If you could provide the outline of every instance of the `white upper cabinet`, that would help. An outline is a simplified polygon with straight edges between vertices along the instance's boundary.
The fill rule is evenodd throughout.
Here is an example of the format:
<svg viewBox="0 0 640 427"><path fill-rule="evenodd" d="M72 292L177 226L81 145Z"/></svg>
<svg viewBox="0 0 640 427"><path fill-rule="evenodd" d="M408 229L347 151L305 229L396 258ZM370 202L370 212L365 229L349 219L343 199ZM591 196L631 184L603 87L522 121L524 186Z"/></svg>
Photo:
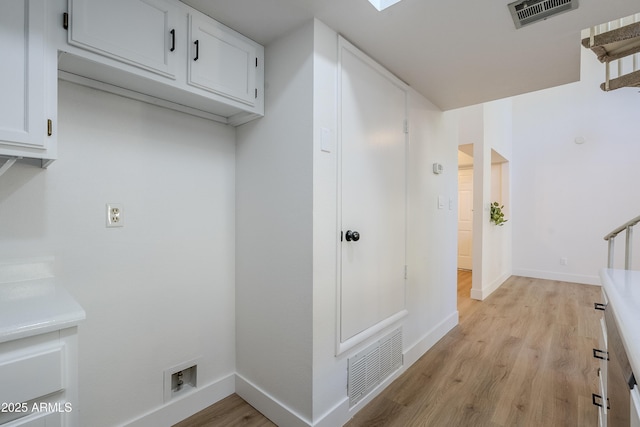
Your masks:
<svg viewBox="0 0 640 427"><path fill-rule="evenodd" d="M45 11L44 0L19 0L0 3L0 51L4 57L0 69L0 155L16 157L25 157L50 160L55 158L55 138L53 134L56 117L55 99L56 95L57 76L55 62L51 63L51 57L55 58L55 53L46 49L45 33Z"/></svg>
<svg viewBox="0 0 640 427"><path fill-rule="evenodd" d="M60 15L68 11L69 21L68 34L60 27L54 36L61 52L59 62L60 78L218 121L236 126L264 115L264 51L263 47L211 18L176 0L47 0L55 3Z"/></svg>
<svg viewBox="0 0 640 427"><path fill-rule="evenodd" d="M191 54L189 65L188 83L199 88L226 96L251 106L255 105L258 96L256 84L256 71L258 67L258 55L259 45L225 26L210 19L206 19L190 14L189 18L190 26Z"/></svg>
<svg viewBox="0 0 640 427"><path fill-rule="evenodd" d="M175 78L175 64L177 45L177 37L181 37L184 43L185 34L176 34L176 26L180 10L172 3L162 0L70 0L69 7L72 21L69 31L69 43L170 78Z"/></svg>

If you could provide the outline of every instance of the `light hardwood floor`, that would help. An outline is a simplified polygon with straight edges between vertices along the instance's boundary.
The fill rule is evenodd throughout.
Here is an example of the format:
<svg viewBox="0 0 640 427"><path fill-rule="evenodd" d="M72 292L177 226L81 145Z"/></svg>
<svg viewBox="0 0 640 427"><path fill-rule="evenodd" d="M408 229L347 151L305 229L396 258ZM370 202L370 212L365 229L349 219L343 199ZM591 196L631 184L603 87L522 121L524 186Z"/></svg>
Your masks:
<svg viewBox="0 0 640 427"><path fill-rule="evenodd" d="M598 314L593 308L593 302L599 301L600 287L516 277L510 279L483 302L470 300L471 272L459 271L458 304L460 323L349 422L346 427L393 427L424 426L442 427L519 426L550 427L569 426L584 427L597 426L597 412L591 401L591 393L597 390L597 364L591 352L597 344ZM274 426L235 394L176 425L179 427L242 426Z"/></svg>

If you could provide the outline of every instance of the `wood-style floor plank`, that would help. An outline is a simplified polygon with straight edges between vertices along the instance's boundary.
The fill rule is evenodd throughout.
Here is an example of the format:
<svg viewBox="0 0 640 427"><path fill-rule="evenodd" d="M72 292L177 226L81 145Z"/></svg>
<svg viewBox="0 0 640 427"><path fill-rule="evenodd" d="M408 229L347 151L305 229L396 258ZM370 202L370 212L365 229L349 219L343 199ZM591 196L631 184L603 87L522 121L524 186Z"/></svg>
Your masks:
<svg viewBox="0 0 640 427"><path fill-rule="evenodd" d="M597 411L591 402L591 393L597 390L597 362L592 356L592 348L597 346L599 314L593 309L593 302L600 300L600 287L519 277L512 277L483 302L470 299L471 272L460 270L458 274L458 306L460 323L351 420L346 427L526 427L597 426ZM258 427L275 425L236 395L231 395L174 427L254 426Z"/></svg>
<svg viewBox="0 0 640 427"><path fill-rule="evenodd" d="M597 411L590 401L591 393L596 390L597 362L590 354L597 341L598 313L593 310L593 302L599 300L599 287L561 282L515 277L510 279L483 302L468 301L471 273L460 271L459 276L459 297L460 323L389 387L364 408L348 423L347 427L366 427L375 418L375 425L392 427L425 426L488 426L492 427L515 426L571 426L584 427L597 426ZM388 407L392 401L402 406L386 419L378 409L382 402Z"/></svg>
<svg viewBox="0 0 640 427"><path fill-rule="evenodd" d="M177 424L172 427L212 427L216 426L243 427L270 427L277 426L265 417L236 394L233 394L211 406L210 406Z"/></svg>

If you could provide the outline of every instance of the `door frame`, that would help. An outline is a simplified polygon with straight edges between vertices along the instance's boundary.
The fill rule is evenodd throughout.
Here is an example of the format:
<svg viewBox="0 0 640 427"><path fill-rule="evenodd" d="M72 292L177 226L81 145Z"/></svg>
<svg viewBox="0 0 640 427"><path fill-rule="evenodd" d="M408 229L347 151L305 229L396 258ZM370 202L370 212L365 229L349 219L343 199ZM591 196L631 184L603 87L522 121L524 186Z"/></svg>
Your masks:
<svg viewBox="0 0 640 427"><path fill-rule="evenodd" d="M372 59L359 49L341 36L338 36L337 92L337 148L336 152L337 160L336 217L337 233L342 233L342 106L342 58L343 50L346 49L386 78L405 91L405 132L404 136L405 152L405 207L404 214L405 218L404 225L405 242L404 255L406 269L407 249L408 197L408 171L409 137L406 127L408 116L409 95L408 86L394 75ZM342 299L341 295L342 285L342 257L343 241L338 237L336 255L336 314L335 337L336 344L335 355L337 356L352 348L397 322L408 314L406 307L406 299L407 277L405 273L404 286L405 295L404 309L381 321L344 341L341 340L341 327Z"/></svg>

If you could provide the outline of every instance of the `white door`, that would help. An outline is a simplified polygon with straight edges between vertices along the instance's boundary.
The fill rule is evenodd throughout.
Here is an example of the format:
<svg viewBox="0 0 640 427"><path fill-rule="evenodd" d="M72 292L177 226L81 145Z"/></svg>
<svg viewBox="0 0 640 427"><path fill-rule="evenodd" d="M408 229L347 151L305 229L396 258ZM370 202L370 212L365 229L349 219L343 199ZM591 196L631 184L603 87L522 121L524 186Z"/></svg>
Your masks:
<svg viewBox="0 0 640 427"><path fill-rule="evenodd" d="M458 268L463 269L472 270L472 263L473 209L473 169L461 169L458 173L459 196L458 211Z"/></svg>
<svg viewBox="0 0 640 427"><path fill-rule="evenodd" d="M177 26L179 22L179 13L176 6L164 0L70 0L71 20L69 34L69 43L144 69L169 77L175 78L174 64L178 50L185 49L187 36L184 25Z"/></svg>
<svg viewBox="0 0 640 427"><path fill-rule="evenodd" d="M407 93L404 84L347 42L341 39L339 85L341 163L340 195L342 239L341 244L340 343L405 310L405 266L406 157L405 149L406 141L405 126ZM359 233L359 240L346 235L350 231Z"/></svg>
<svg viewBox="0 0 640 427"><path fill-rule="evenodd" d="M258 45L245 37L223 25L210 19L204 19L190 14L190 28L191 52L189 62L189 84L211 92L219 94L251 106L255 105L258 96L256 86L256 72L258 65Z"/></svg>

